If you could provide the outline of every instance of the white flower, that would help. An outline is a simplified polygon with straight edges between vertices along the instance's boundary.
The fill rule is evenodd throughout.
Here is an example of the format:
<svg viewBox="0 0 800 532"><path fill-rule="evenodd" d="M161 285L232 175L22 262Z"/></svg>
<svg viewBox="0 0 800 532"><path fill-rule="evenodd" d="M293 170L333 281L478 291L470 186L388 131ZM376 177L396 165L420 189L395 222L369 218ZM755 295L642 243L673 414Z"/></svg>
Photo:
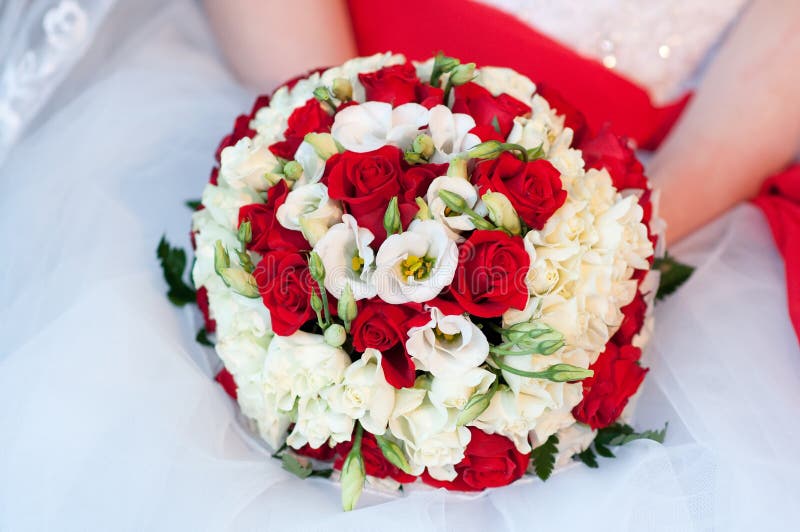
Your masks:
<svg viewBox="0 0 800 532"><path fill-rule="evenodd" d="M496 378L492 372L478 367L474 367L459 375L440 377L434 377L430 382L429 398L433 403L442 405L449 408L463 409L467 402L473 395L486 393Z"/></svg>
<svg viewBox="0 0 800 532"><path fill-rule="evenodd" d="M443 226L434 220L414 221L407 232L389 236L380 247L376 256L376 265L375 280L378 296L386 302L394 304L410 302L426 302L438 295L443 288L450 285L453 279L458 259L458 251L455 243L449 239Z"/></svg>
<svg viewBox="0 0 800 532"><path fill-rule="evenodd" d="M235 189L230 187L209 185L205 187L202 196L202 203L209 212L213 219L220 225L231 230L235 234L238 228L238 216L240 207L250 204L257 203L263 203L263 201L255 191L249 188Z"/></svg>
<svg viewBox="0 0 800 532"><path fill-rule="evenodd" d="M355 420L343 413L332 410L324 399L315 396L300 398L297 407L297 420L293 430L286 440L287 444L296 449L307 444L316 449L329 442L333 444L349 440L353 431Z"/></svg>
<svg viewBox="0 0 800 532"><path fill-rule="evenodd" d="M583 389L581 383L564 383L560 390L560 396L556 398L560 404L559 408L548 409L538 420L530 436L532 440L541 443L545 441L553 434L576 423L576 421L571 413L573 409L581 400L583 396Z"/></svg>
<svg viewBox="0 0 800 532"><path fill-rule="evenodd" d="M308 142L303 141L294 154L294 159L300 164L303 169L303 174L296 182L295 187L316 183L320 180L324 172L325 162L317 153L313 146Z"/></svg>
<svg viewBox="0 0 800 532"><path fill-rule="evenodd" d="M252 375L234 375L237 387L237 400L243 414L254 421L261 436L275 451L285 442L287 430L292 421L289 413L278 410L274 393L264 391L259 374Z"/></svg>
<svg viewBox="0 0 800 532"><path fill-rule="evenodd" d="M344 351L325 343L323 336L299 331L289 336L274 336L268 347L262 375L264 389L274 391L278 408L286 412L292 411L298 398L314 397L326 388L341 383L345 369L350 365L350 359Z"/></svg>
<svg viewBox="0 0 800 532"><path fill-rule="evenodd" d="M345 214L342 218L342 222L331 227L315 246L314 250L320 257L325 268L325 288L337 298L341 297L346 284L350 284L355 300L366 299L376 296L376 288L373 282L373 273L374 251L368 246L374 239L374 235L367 229L358 227L356 220L350 215Z"/></svg>
<svg viewBox="0 0 800 532"><path fill-rule="evenodd" d="M389 417L394 408L395 400L395 388L386 382L381 365L381 352L368 347L362 355L360 359L351 364L345 372L342 383L330 389L325 395L332 409L342 413L353 419L358 419L365 430L373 434L381 435L385 432Z"/></svg>
<svg viewBox="0 0 800 532"><path fill-rule="evenodd" d="M226 147L221 153L221 161L219 179L233 188L249 187L256 191L265 191L278 180L274 173L280 166L276 158L266 146L254 144L250 138L245 137L239 140L235 145Z"/></svg>
<svg viewBox="0 0 800 532"><path fill-rule="evenodd" d="M510 68L486 66L476 70L477 75L475 82L488 90L495 96L505 93L526 104L530 104L533 95L536 89L535 84L527 77Z"/></svg>
<svg viewBox="0 0 800 532"><path fill-rule="evenodd" d="M528 453L532 450L528 439L529 433L536 425L539 418L552 403L548 398L539 396L522 393L517 394L504 386L496 392L491 401L489 407L470 424L489 434L500 434L507 437L513 441L517 449L522 453Z"/></svg>
<svg viewBox="0 0 800 532"><path fill-rule="evenodd" d="M556 457L556 467L561 467L569 463L574 455L580 453L590 446L596 435L596 432L586 425L579 423L575 423L567 427L558 431L558 453Z"/></svg>
<svg viewBox="0 0 800 532"><path fill-rule="evenodd" d="M445 190L457 194L463 198L468 206L480 214L485 213L485 209L479 201L478 193L472 184L466 179L459 177L440 176L436 178L431 182L426 195L426 200L433 217L443 225L449 238L456 241L463 240L459 232L474 230L475 226L467 215L460 214L447 215L448 209L444 202L439 196L439 190Z"/></svg>
<svg viewBox="0 0 800 532"><path fill-rule="evenodd" d="M272 335L268 335L258 338L249 333L243 333L235 335L220 337L215 346L217 353L224 363L229 372L236 376L244 376L258 374L263 367Z"/></svg>
<svg viewBox="0 0 800 532"><path fill-rule="evenodd" d="M334 138L347 150L360 153L374 151L388 144L407 149L419 132L419 128L428 124L429 111L424 107L415 103L407 103L393 109L390 103L371 101L358 105L348 107L337 113L331 131Z"/></svg>
<svg viewBox="0 0 800 532"><path fill-rule="evenodd" d="M257 338L272 335L269 311L264 305L261 298L247 298L236 293L227 287L220 286L220 290L209 289L209 298L214 301L210 306L217 324L217 334L220 339L224 340L231 336L247 332Z"/></svg>
<svg viewBox="0 0 800 532"><path fill-rule="evenodd" d="M316 183L308 185L296 187L288 194L284 203L277 209L276 216L279 223L287 229L302 231L305 238L313 247L325 235L329 228L340 221L342 214L342 210L337 201L329 199L327 186L321 183Z"/></svg>
<svg viewBox="0 0 800 532"><path fill-rule="evenodd" d="M431 308L431 321L422 326L411 328L408 333L409 338L406 342L406 351L414 359L417 370L427 371L436 377L447 378L456 378L471 369L476 368L484 362L489 353L489 344L483 333L464 315L445 315L437 308Z"/></svg>
<svg viewBox="0 0 800 532"><path fill-rule="evenodd" d="M418 475L427 467L429 474L439 480L453 480L456 476L454 466L464 458L464 451L472 436L466 427L456 427L455 420L458 411L430 402L427 390L416 388L404 388L397 391L395 409L389 422L389 427L393 435L402 441L413 473Z"/></svg>
<svg viewBox="0 0 800 532"><path fill-rule="evenodd" d="M454 113L447 107L443 105L437 105L429 111L428 127L436 150L430 162L439 163L447 162L455 156L468 150L482 142L477 136L468 132L476 125L474 119L469 115L461 113Z"/></svg>

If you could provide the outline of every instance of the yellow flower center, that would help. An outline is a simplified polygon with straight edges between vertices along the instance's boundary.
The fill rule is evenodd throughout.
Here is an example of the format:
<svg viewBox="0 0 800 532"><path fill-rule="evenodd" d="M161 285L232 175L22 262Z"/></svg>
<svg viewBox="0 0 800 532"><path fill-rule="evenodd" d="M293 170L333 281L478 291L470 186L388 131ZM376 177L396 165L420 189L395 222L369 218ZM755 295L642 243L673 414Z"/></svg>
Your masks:
<svg viewBox="0 0 800 532"><path fill-rule="evenodd" d="M426 257L421 257L410 255L401 263L401 273L407 278L412 277L416 280L422 280L427 278L430 274L435 262L435 259Z"/></svg>
<svg viewBox="0 0 800 532"><path fill-rule="evenodd" d="M451 342L461 337L461 332L452 334L446 333L440 330L438 326L434 328L434 334L438 339L446 341Z"/></svg>
<svg viewBox="0 0 800 532"><path fill-rule="evenodd" d="M356 273L360 273L363 268L365 262L357 253L352 259L352 268Z"/></svg>

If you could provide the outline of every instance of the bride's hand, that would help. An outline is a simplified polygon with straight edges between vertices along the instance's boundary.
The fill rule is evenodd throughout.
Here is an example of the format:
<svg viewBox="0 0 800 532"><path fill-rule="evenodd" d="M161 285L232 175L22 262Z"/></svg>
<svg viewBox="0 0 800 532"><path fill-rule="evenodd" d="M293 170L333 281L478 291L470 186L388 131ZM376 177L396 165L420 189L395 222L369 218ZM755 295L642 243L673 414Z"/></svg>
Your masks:
<svg viewBox="0 0 800 532"><path fill-rule="evenodd" d="M746 10L715 58L683 116L652 160L649 173L661 191L661 214L668 224L668 242L674 242L721 214L736 204L755 195L763 179L789 165L800 148L800 69L797 64L800 53L800 3L796 0L755 0Z"/></svg>
<svg viewBox="0 0 800 532"><path fill-rule="evenodd" d="M234 71L243 83L262 92L273 89L279 84L307 70L339 64L357 54L345 0L204 0L205 7L215 33Z"/></svg>

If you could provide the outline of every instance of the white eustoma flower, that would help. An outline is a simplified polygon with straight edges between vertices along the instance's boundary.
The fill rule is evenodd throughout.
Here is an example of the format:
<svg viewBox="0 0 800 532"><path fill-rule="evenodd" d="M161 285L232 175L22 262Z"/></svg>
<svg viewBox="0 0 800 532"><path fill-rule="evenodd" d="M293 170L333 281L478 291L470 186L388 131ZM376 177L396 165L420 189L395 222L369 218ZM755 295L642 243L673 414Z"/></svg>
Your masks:
<svg viewBox="0 0 800 532"><path fill-rule="evenodd" d="M413 140L419 133L419 128L428 124L429 112L425 107L415 103L403 104L393 109L390 103L372 101L348 107L337 113L331 129L332 136L347 150L362 153L376 150L388 144L393 145L405 150L409 148Z"/></svg>
<svg viewBox="0 0 800 532"><path fill-rule="evenodd" d="M307 444L311 447L316 449L329 442L333 444L349 440L355 425L354 419L343 413L332 410L326 400L318 396L301 398L298 402L296 423L291 433L287 438L286 443L296 449Z"/></svg>
<svg viewBox="0 0 800 532"><path fill-rule="evenodd" d="M436 163L442 163L450 161L453 157L467 151L481 142L480 138L468 132L476 125L474 119L469 115L461 113L454 113L447 107L443 105L436 105L429 112L428 127L435 149L431 162Z"/></svg>
<svg viewBox="0 0 800 532"><path fill-rule="evenodd" d="M376 264L375 281L378 296L388 303L397 304L409 302L426 302L438 295L444 287L449 286L453 279L458 260L458 250L455 242L449 239L442 224L434 220L414 221L407 232L389 236L380 247L375 260Z"/></svg>
<svg viewBox="0 0 800 532"><path fill-rule="evenodd" d="M496 378L494 373L479 367L475 367L457 375L441 377L434 377L430 382L429 398L433 403L442 405L449 408L463 409L466 404L473 395L486 393Z"/></svg>
<svg viewBox="0 0 800 532"><path fill-rule="evenodd" d="M301 231L308 242L313 246L326 234L329 228L340 221L342 214L342 210L338 202L329 198L327 186L321 182L293 188L288 194L284 203L277 209L276 218L281 225L288 229Z"/></svg>
<svg viewBox="0 0 800 532"><path fill-rule="evenodd" d="M359 227L355 219L350 215L344 214L342 218L342 222L331 227L315 245L314 250L320 257L325 268L325 288L337 298L341 297L346 285L350 284L355 300L366 299L376 296L377 291L373 278L374 251L368 246L374 239L372 232L367 229Z"/></svg>
<svg viewBox="0 0 800 532"><path fill-rule="evenodd" d="M229 146L222 150L219 179L235 189L249 187L256 191L263 191L274 185L279 177L273 173L280 167L276 156L265 146L256 144L249 138L245 137L239 140L235 145Z"/></svg>
<svg viewBox="0 0 800 532"><path fill-rule="evenodd" d="M372 434L381 435L385 432L387 424L395 403L395 388L386 382L381 365L381 352L368 347L362 355L360 359L352 363L345 372L343 382L324 393L332 410L345 414L350 418L359 420L364 429Z"/></svg>
<svg viewBox="0 0 800 532"><path fill-rule="evenodd" d="M389 427L393 435L403 442L412 472L418 475L426 468L433 478L450 481L456 477L454 466L463 459L465 449L472 436L466 427L457 427L455 421L458 411L431 402L425 389L415 388L404 388L397 391L395 409L389 422Z"/></svg>
<svg viewBox="0 0 800 532"><path fill-rule="evenodd" d="M286 413L293 410L298 399L318 396L325 388L341 383L346 368L350 365L350 359L342 349L328 345L320 335L298 331L290 336L274 336L268 347L262 374L262 382L265 390L275 393L277 407Z"/></svg>
<svg viewBox="0 0 800 532"><path fill-rule="evenodd" d="M303 141L294 154L294 159L300 164L303 169L302 175L296 182L295 187L316 183L320 180L324 172L326 161L319 156L314 148L310 143Z"/></svg>
<svg viewBox="0 0 800 532"><path fill-rule="evenodd" d="M434 377L455 378L481 365L486 359L489 353L489 343L479 328L464 315L445 315L435 306L431 311L431 320L423 326L411 328L408 333L409 338L406 342L406 350L414 361L417 369L430 372Z"/></svg>
<svg viewBox="0 0 800 532"><path fill-rule="evenodd" d="M449 238L455 241L462 241L461 232L474 230L475 226L467 215L454 213L450 215L447 214L449 210L439 195L439 191L444 190L457 194L464 199L468 207L481 214L486 214L486 209L479 200L478 193L473 185L466 179L459 177L440 176L434 179L429 186L426 196L430 211L434 218L443 225Z"/></svg>

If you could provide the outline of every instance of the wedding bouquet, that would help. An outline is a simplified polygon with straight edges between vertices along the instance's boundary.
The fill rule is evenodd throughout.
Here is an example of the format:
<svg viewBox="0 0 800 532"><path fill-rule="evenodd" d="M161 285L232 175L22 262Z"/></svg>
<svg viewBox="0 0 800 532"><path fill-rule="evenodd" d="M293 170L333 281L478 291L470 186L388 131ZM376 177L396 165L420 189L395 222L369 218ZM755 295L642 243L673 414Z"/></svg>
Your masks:
<svg viewBox="0 0 800 532"><path fill-rule="evenodd" d="M596 468L596 454L614 456L609 448L641 437L663 440L664 431L637 433L619 418L646 375L639 358L652 326L651 311L658 288L658 271L652 269L658 227L652 191L629 145L606 130L590 138L580 115L554 94L545 99L531 80L507 68L476 67L442 55L414 64L400 55L380 54L300 77L257 101L251 113L240 117L217 151L218 162L193 216L194 289L181 280L186 256L163 241L158 248L174 303L196 299L207 320L200 340L215 332L215 348L225 367L219 376L256 432L288 469L303 477L333 474L341 479L343 507L353 509L366 480L388 479L469 491L506 485L530 472L543 479L575 458Z"/></svg>

